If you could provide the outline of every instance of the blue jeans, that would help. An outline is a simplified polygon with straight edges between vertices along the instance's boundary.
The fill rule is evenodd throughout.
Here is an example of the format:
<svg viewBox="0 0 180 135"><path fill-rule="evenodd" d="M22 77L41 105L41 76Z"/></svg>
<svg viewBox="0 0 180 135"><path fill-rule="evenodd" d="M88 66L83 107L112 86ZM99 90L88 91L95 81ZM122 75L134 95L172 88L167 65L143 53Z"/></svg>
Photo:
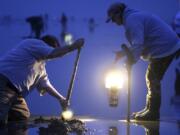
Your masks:
<svg viewBox="0 0 180 135"><path fill-rule="evenodd" d="M24 99L21 95L17 93L17 90L13 86L9 80L4 76L0 74L0 124L7 123L8 119L10 121L15 121L26 120L30 117L30 113L26 103Z"/></svg>

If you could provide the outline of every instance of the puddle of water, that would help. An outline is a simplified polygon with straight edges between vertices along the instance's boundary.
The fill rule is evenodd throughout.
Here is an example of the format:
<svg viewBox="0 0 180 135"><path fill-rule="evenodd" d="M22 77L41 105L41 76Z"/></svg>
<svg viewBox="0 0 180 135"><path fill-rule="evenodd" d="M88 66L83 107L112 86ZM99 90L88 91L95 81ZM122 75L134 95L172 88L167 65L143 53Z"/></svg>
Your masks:
<svg viewBox="0 0 180 135"><path fill-rule="evenodd" d="M171 121L151 122L139 122L131 121L131 123L127 123L126 121L104 120L88 119L82 119L82 120L85 124L85 126L87 130L84 134L71 133L67 134L67 135L169 135L169 134L174 135L179 135L180 133L180 122L176 121ZM0 135L7 135L7 133L11 134L12 135L66 135L66 134L63 134L59 132L55 133L53 130L53 133L49 132L42 132L42 127L45 128L47 128L49 123L47 121L46 123L42 123L38 124L31 123L28 128L11 128L2 130L1 128L0 133Z"/></svg>

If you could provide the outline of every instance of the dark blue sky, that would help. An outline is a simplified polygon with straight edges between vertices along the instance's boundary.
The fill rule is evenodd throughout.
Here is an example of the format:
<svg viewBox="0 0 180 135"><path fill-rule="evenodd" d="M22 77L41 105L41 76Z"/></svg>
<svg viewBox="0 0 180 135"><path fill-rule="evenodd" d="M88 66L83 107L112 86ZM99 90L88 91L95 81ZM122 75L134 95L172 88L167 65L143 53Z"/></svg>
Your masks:
<svg viewBox="0 0 180 135"><path fill-rule="evenodd" d="M76 81L75 82L74 89L71 102L73 102L71 106L77 115L81 115L101 117L117 118L126 115L126 108L127 104L125 88L122 90L119 105L117 108L109 108L107 98L107 91L104 87L103 82L104 78L104 74L110 65L114 57L112 51L118 49L121 43L126 42L123 32L124 32L123 28L110 24L105 24L106 15L106 11L109 5L118 0L49 0L1 0L0 9L0 17L10 15L12 18L13 23L8 25L0 23L0 41L1 45L0 50L0 54L2 55L17 44L23 37L28 35L30 31L29 25L24 21L27 16L48 14L49 18L48 23L48 28L45 34L53 34L59 37L61 28L58 20L63 11L69 17L74 17L75 21L69 21L68 26L68 32L72 34L75 39L82 37L85 37L85 46L82 52ZM61 92L65 95L68 87L71 73L73 68L75 53L72 53L60 59L48 62L47 69L52 84ZM153 0L149 1L145 0L124 0L130 7L154 13L158 15L168 23L172 22L174 16L179 8L178 0ZM140 61L133 67L132 105L132 111L136 111L142 108L145 103L145 99L146 89L144 76L147 65L145 62ZM61 110L57 101L49 96L39 97L38 93L34 90L27 99L31 112L37 114L59 114ZM169 102L170 98L173 94L173 81L168 80L174 80L174 68L176 63L174 62L167 72L166 77L163 81L163 94L162 115L172 115L171 111L165 111L170 109ZM87 19L91 17L94 18L97 24L94 35L88 32L87 23ZM121 62L118 66L122 66Z"/></svg>

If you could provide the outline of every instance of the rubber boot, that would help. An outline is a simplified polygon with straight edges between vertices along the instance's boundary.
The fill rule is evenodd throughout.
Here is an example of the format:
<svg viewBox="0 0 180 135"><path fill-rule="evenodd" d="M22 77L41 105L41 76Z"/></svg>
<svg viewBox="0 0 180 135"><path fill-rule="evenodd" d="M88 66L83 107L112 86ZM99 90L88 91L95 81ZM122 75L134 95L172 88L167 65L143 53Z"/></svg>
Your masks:
<svg viewBox="0 0 180 135"><path fill-rule="evenodd" d="M145 108L137 112L135 112L132 114L132 118L133 116L135 119L136 115L139 115L147 111L149 107L149 103L148 100L149 102L148 98L148 94L146 97L146 104Z"/></svg>
<svg viewBox="0 0 180 135"><path fill-rule="evenodd" d="M154 121L159 120L160 116L160 109L161 101L161 97L160 93L152 93L147 95L147 99L149 103L149 108L145 112L135 116L136 121L137 120L150 121Z"/></svg>

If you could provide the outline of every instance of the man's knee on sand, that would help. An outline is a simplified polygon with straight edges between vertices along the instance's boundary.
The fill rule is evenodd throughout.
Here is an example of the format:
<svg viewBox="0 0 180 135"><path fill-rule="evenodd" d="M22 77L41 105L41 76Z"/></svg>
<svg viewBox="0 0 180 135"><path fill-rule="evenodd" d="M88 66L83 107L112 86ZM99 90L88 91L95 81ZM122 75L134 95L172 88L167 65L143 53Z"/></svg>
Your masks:
<svg viewBox="0 0 180 135"><path fill-rule="evenodd" d="M8 121L19 121L28 120L30 116L30 113L25 100L23 99L25 98L20 97L16 97L16 99L11 102L3 103L0 101L0 107L1 105L0 114L0 121L2 121L2 123L6 123Z"/></svg>
<svg viewBox="0 0 180 135"><path fill-rule="evenodd" d="M12 104L12 106L9 111L8 116L8 120L11 121L17 121L24 120L28 120L30 116L30 112L25 100L23 97L18 97L17 100L15 100Z"/></svg>

